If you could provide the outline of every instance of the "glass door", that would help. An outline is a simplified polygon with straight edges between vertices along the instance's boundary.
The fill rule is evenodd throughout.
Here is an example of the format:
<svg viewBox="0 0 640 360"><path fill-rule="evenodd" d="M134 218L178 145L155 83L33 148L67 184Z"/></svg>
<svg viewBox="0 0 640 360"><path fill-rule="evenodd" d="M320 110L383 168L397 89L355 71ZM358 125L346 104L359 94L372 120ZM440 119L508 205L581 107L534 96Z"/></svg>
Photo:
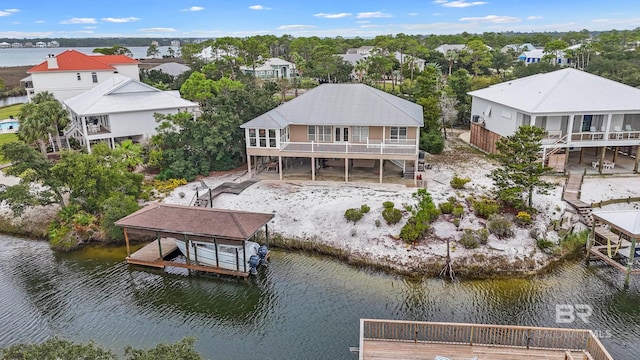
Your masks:
<svg viewBox="0 0 640 360"><path fill-rule="evenodd" d="M335 127L335 142L348 142L349 140L349 127Z"/></svg>

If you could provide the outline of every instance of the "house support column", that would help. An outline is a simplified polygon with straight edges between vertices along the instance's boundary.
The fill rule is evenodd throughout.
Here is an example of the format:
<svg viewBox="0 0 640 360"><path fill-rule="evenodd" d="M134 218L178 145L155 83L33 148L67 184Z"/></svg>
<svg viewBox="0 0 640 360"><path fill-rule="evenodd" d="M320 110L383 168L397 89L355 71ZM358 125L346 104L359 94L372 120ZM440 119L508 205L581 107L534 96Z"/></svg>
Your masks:
<svg viewBox="0 0 640 360"><path fill-rule="evenodd" d="M638 173L638 170L640 162L640 144L636 149L635 161L633 173Z"/></svg>
<svg viewBox="0 0 640 360"><path fill-rule="evenodd" d="M315 175L316 167L316 160L313 156L311 159L311 165L312 181L315 181L315 179L316 173Z"/></svg>
<svg viewBox="0 0 640 360"><path fill-rule="evenodd" d="M414 186L417 186L417 182L418 166L418 159L416 158L414 162L414 166L413 179Z"/></svg>
<svg viewBox="0 0 640 360"><path fill-rule="evenodd" d="M565 171L569 163L570 149L568 146L565 150L565 155L566 153L564 164Z"/></svg>
<svg viewBox="0 0 640 360"><path fill-rule="evenodd" d="M578 164L582 164L584 155L585 148L583 147L580 148L580 153L579 160Z"/></svg>
<svg viewBox="0 0 640 360"><path fill-rule="evenodd" d="M625 275L624 288L628 290L630 277L634 261L636 246L636 238L634 237L631 242L629 257L628 261L627 262L627 270Z"/></svg>
<svg viewBox="0 0 640 360"><path fill-rule="evenodd" d="M607 115L607 119L604 137L603 135L604 140L609 140L609 134L611 129L610 129L613 113L612 115L611 113Z"/></svg>
<svg viewBox="0 0 640 360"><path fill-rule="evenodd" d="M379 168L379 183L382 183L383 181L383 173L384 165L383 167L384 161L384 159L380 159Z"/></svg>
<svg viewBox="0 0 640 360"><path fill-rule="evenodd" d="M283 180L283 171L282 156L278 156L278 164L279 180Z"/></svg>
<svg viewBox="0 0 640 360"><path fill-rule="evenodd" d="M603 163L605 159L606 151L606 146L602 146L600 150L600 155L598 169L599 174L602 174L603 167Z"/></svg>
<svg viewBox="0 0 640 360"><path fill-rule="evenodd" d="M348 182L348 178L349 174L348 175L349 167L349 158L345 158L344 167L345 165L345 182Z"/></svg>
<svg viewBox="0 0 640 360"><path fill-rule="evenodd" d="M249 178L253 177L252 176L252 166L251 155L247 154L247 163Z"/></svg>
<svg viewBox="0 0 640 360"><path fill-rule="evenodd" d="M614 148L614 152L612 160L612 162L616 163L615 162L617 161L618 153L618 146L615 146Z"/></svg>

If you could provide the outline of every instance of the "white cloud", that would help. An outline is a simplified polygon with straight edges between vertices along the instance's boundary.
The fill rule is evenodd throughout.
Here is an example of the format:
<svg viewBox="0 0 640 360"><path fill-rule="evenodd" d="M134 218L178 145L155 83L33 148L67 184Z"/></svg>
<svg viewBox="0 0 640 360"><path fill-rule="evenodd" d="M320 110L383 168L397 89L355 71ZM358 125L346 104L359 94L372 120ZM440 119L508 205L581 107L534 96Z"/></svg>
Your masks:
<svg viewBox="0 0 640 360"><path fill-rule="evenodd" d="M184 9L180 10L182 11L185 12L190 12L201 11L205 9L204 7L198 6L192 6L192 7Z"/></svg>
<svg viewBox="0 0 640 360"><path fill-rule="evenodd" d="M601 19L596 19L592 20L592 23L596 23L598 24L610 26L627 25L633 25L637 24L640 20L640 18L629 18L625 19L619 18L618 19L614 18L603 18Z"/></svg>
<svg viewBox="0 0 640 360"><path fill-rule="evenodd" d="M150 28L138 29L138 31L145 32L155 32L160 33L173 32L178 31L173 28L160 27L156 27L154 28Z"/></svg>
<svg viewBox="0 0 640 360"><path fill-rule="evenodd" d="M89 29L95 29L98 27L96 26L86 26L82 28Z"/></svg>
<svg viewBox="0 0 640 360"><path fill-rule="evenodd" d="M250 8L248 9L255 10L269 10L272 8L265 7L261 5L253 5L248 7Z"/></svg>
<svg viewBox="0 0 640 360"><path fill-rule="evenodd" d="M63 24L96 24L97 22L95 18L72 18L70 19L64 20L59 23Z"/></svg>
<svg viewBox="0 0 640 360"><path fill-rule="evenodd" d="M11 15L20 11L19 9L6 9L4 10L0 10L0 17L3 16L7 16Z"/></svg>
<svg viewBox="0 0 640 360"><path fill-rule="evenodd" d="M53 37L54 32L30 32L10 31L0 31L0 38L48 38Z"/></svg>
<svg viewBox="0 0 640 360"><path fill-rule="evenodd" d="M373 24L369 24L367 25L362 25L359 27L364 29L368 28L380 28L385 26L383 25Z"/></svg>
<svg viewBox="0 0 640 360"><path fill-rule="evenodd" d="M409 15L407 16L418 16L419 14L420 13L412 12L407 14Z"/></svg>
<svg viewBox="0 0 640 360"><path fill-rule="evenodd" d="M19 21L14 21L10 23L16 25L21 24L21 22Z"/></svg>
<svg viewBox="0 0 640 360"><path fill-rule="evenodd" d="M315 26L311 25L283 25L276 28L279 30L302 30L315 28Z"/></svg>
<svg viewBox="0 0 640 360"><path fill-rule="evenodd" d="M468 1L463 0L451 1L437 0L433 3L440 4L445 7L462 8L488 4L488 2L480 1L466 2Z"/></svg>
<svg viewBox="0 0 640 360"><path fill-rule="evenodd" d="M460 18L460 21L478 22L499 23L511 23L523 21L520 18L507 16L488 15L483 17L466 17Z"/></svg>
<svg viewBox="0 0 640 360"><path fill-rule="evenodd" d="M543 17L541 16L529 16L528 15L527 20L536 20L543 19Z"/></svg>
<svg viewBox="0 0 640 360"><path fill-rule="evenodd" d="M352 16L352 14L350 13L336 13L332 14L328 13L320 13L312 15L315 17L325 18L329 19L333 19L344 18Z"/></svg>
<svg viewBox="0 0 640 360"><path fill-rule="evenodd" d="M35 23L45 23L45 21L43 20L36 20Z"/></svg>
<svg viewBox="0 0 640 360"><path fill-rule="evenodd" d="M368 20L358 20L360 21L356 21L356 23L360 24L364 24L372 22Z"/></svg>
<svg viewBox="0 0 640 360"><path fill-rule="evenodd" d="M361 12L355 17L358 18L389 18L394 16L392 14L384 13L378 11L376 12Z"/></svg>
<svg viewBox="0 0 640 360"><path fill-rule="evenodd" d="M136 21L141 19L134 17L127 17L125 18L102 18L101 20L105 22L116 23L126 23Z"/></svg>

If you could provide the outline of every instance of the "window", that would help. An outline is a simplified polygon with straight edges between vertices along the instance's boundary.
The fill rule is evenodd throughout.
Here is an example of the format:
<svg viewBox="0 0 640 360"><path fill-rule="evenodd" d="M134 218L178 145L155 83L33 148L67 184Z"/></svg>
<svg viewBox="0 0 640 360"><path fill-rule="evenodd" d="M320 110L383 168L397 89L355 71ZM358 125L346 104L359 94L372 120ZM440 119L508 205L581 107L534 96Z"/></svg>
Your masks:
<svg viewBox="0 0 640 360"><path fill-rule="evenodd" d="M331 142L332 140L332 127L330 126L318 126L318 141L321 142Z"/></svg>
<svg viewBox="0 0 640 360"><path fill-rule="evenodd" d="M91 74L93 83L98 83L98 79L97 74L96 72L92 72Z"/></svg>
<svg viewBox="0 0 640 360"><path fill-rule="evenodd" d="M285 143L288 142L289 138L289 127L280 130L280 141L281 143Z"/></svg>
<svg viewBox="0 0 640 360"><path fill-rule="evenodd" d="M76 73L77 79L79 81L81 81L81 75L78 71L78 73Z"/></svg>
<svg viewBox="0 0 640 360"><path fill-rule="evenodd" d="M269 147L274 148L276 147L276 133L275 129L270 129L268 130L269 138Z"/></svg>
<svg viewBox="0 0 640 360"><path fill-rule="evenodd" d="M403 141L407 139L407 128L405 127L391 127L391 131L390 138L391 141L399 142Z"/></svg>
<svg viewBox="0 0 640 360"><path fill-rule="evenodd" d="M259 147L267 147L266 136L266 130L264 129L260 129L258 130L259 136Z"/></svg>
<svg viewBox="0 0 640 360"><path fill-rule="evenodd" d="M256 129L249 129L249 146L254 147L257 145L257 139L256 135L257 135Z"/></svg>
<svg viewBox="0 0 640 360"><path fill-rule="evenodd" d="M316 141L316 127L314 126L308 126L308 141Z"/></svg>
<svg viewBox="0 0 640 360"><path fill-rule="evenodd" d="M367 140L369 136L369 127L365 126L355 126L353 127L352 128L352 142L364 143L368 141Z"/></svg>

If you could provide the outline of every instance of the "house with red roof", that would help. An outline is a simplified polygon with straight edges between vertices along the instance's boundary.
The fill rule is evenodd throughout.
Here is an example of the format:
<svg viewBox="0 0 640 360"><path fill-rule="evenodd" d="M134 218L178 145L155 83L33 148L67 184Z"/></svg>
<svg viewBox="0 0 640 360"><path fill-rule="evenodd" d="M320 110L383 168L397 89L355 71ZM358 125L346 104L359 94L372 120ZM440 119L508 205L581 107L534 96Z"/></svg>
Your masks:
<svg viewBox="0 0 640 360"><path fill-rule="evenodd" d="M119 74L139 81L139 61L124 55L104 55L100 54L90 55L74 50L67 50L57 55L51 55L43 62L33 67L26 72L30 75L22 80L27 90L29 100L35 93L49 91L60 101L73 97L82 93L113 77L114 74Z"/></svg>

